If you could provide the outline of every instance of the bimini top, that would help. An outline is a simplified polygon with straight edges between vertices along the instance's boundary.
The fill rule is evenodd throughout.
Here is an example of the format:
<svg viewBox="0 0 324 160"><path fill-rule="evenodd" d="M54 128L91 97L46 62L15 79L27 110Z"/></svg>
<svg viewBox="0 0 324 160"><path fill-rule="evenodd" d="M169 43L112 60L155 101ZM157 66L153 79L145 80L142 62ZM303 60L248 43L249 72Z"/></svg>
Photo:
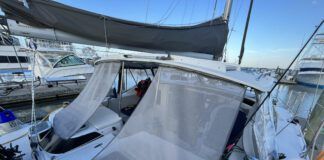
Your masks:
<svg viewBox="0 0 324 160"><path fill-rule="evenodd" d="M23 3L17 0L0 0L0 6L8 18L37 27L53 28L58 31L62 31L70 34L96 42L108 43L114 46L115 45L121 48L150 50L154 51L187 52L193 52L211 54L216 57L221 57L224 46L227 40L228 28L227 22L221 17L199 24L190 26L163 26L156 24L151 24L141 23L114 18L98 14L75 8L50 0L27 0L28 4L28 8L23 5Z"/></svg>
<svg viewBox="0 0 324 160"><path fill-rule="evenodd" d="M129 54L112 54L107 57L100 60L95 63L102 63L112 61L123 61L146 62L152 62L168 66L178 67L191 70L205 74L237 83L253 88L262 92L268 92L271 88L276 80L271 77L262 77L243 72L240 70L240 66L236 64L227 63L211 60L194 58L183 56L172 55L171 60L167 60L166 54L136 53Z"/></svg>

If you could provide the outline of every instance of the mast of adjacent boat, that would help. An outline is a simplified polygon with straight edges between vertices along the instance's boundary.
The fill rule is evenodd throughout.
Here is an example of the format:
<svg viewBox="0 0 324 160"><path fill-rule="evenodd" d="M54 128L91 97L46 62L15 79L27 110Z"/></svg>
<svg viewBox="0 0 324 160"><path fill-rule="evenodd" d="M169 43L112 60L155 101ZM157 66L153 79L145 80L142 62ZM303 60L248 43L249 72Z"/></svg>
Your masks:
<svg viewBox="0 0 324 160"><path fill-rule="evenodd" d="M239 63L238 61L239 66L241 64L244 53L245 47L245 42L246 38L249 25L250 18L253 5L254 0L250 0L249 10L248 13L246 22L244 30L242 42L241 47L239 58Z"/></svg>

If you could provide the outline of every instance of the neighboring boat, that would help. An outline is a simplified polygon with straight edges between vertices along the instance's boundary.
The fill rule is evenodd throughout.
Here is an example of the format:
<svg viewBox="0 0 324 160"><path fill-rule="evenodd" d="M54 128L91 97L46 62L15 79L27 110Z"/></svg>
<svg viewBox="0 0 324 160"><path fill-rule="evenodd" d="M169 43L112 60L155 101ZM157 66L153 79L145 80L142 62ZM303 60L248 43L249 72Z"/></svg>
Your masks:
<svg viewBox="0 0 324 160"><path fill-rule="evenodd" d="M302 58L299 64L299 71L296 78L297 83L307 86L317 88L324 89L324 57L311 57L307 58Z"/></svg>
<svg viewBox="0 0 324 160"><path fill-rule="evenodd" d="M93 66L86 64L83 60L78 57L72 52L65 51L59 50L47 50L49 49L42 51L37 51L35 55L36 60L35 61L35 77L42 80L47 81L56 81L65 80L73 78L78 79L86 79L90 77L93 72ZM32 69L32 65L30 65L29 68Z"/></svg>
<svg viewBox="0 0 324 160"><path fill-rule="evenodd" d="M28 66L30 61L28 56L24 50L23 52L19 46L15 46L9 45L11 46L5 45L0 45L0 83L4 82L13 81L22 81L24 80L22 75L29 72L28 71Z"/></svg>
<svg viewBox="0 0 324 160"><path fill-rule="evenodd" d="M309 48L303 57L299 62L298 66L298 70L299 70L296 78L296 82L302 85L304 85L310 87L324 89L324 57L322 49L324 48L324 33L319 33L315 35L315 36L312 43L309 47Z"/></svg>
<svg viewBox="0 0 324 160"><path fill-rule="evenodd" d="M24 137L27 137L29 130L30 125L28 124L23 124L20 120L15 117L14 113L10 110L2 109L4 108L0 107L0 146L5 145L10 146L11 143L14 142L21 144L28 144L28 142ZM20 150L23 149L21 150L25 152L29 152L31 151L28 146L25 148L20 148ZM25 139L26 140L20 141L23 139Z"/></svg>
<svg viewBox="0 0 324 160"><path fill-rule="evenodd" d="M5 72L3 71L10 72L21 72L21 68L22 67L23 70L27 70L28 68L29 62L29 58L26 52L21 51L19 46L15 46L15 50L13 47L14 46L4 46L0 45L0 72ZM22 66L18 63L20 62ZM18 54L18 59L17 57ZM16 49L16 53L15 51Z"/></svg>

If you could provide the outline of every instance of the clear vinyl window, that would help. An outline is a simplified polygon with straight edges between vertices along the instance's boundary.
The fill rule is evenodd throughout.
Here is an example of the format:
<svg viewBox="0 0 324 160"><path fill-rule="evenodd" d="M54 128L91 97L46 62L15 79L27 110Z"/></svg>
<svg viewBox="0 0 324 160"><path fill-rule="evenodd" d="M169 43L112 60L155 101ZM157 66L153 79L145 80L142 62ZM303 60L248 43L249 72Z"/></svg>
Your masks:
<svg viewBox="0 0 324 160"><path fill-rule="evenodd" d="M73 55L69 55L71 56L68 56L64 58L55 64L54 68L63 67L73 66L80 65L84 65L85 63L79 58Z"/></svg>

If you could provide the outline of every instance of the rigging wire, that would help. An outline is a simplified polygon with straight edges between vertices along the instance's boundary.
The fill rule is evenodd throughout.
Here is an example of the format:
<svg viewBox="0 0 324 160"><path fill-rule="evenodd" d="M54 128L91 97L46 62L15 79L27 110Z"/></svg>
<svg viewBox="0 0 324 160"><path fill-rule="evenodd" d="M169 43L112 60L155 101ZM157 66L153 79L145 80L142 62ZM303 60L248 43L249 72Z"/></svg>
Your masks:
<svg viewBox="0 0 324 160"><path fill-rule="evenodd" d="M146 5L146 10L145 19L145 23L147 23L148 15L149 8L150 2L150 0L145 1L147 2Z"/></svg>
<svg viewBox="0 0 324 160"><path fill-rule="evenodd" d="M159 21L158 21L155 23L159 25L161 21L165 19L164 17L166 17L168 13L171 9L176 0L173 0L169 6L168 7L166 11L162 16Z"/></svg>
<svg viewBox="0 0 324 160"><path fill-rule="evenodd" d="M213 11L212 18L213 20L215 18L217 11L217 6L218 0L215 0Z"/></svg>
<svg viewBox="0 0 324 160"><path fill-rule="evenodd" d="M193 17L194 12L196 5L196 1L198 0L194 0L193 2L193 6L191 10L190 16L189 23L190 24Z"/></svg>
<svg viewBox="0 0 324 160"><path fill-rule="evenodd" d="M157 23L159 25L160 25L168 19L172 14L175 9L178 5L180 1L181 0L175 0L174 2L173 0L167 11Z"/></svg>
<svg viewBox="0 0 324 160"><path fill-rule="evenodd" d="M106 26L106 18L103 14L102 18L103 16L103 23L105 38L105 43L107 51L108 52L110 47L108 45L108 35L106 34L108 34Z"/></svg>
<svg viewBox="0 0 324 160"><path fill-rule="evenodd" d="M185 2L184 6L184 10L181 21L181 25L183 25L183 22L187 11L187 7L188 5L187 0L184 0L184 4Z"/></svg>
<svg viewBox="0 0 324 160"><path fill-rule="evenodd" d="M210 3L213 1L211 0L206 0L208 1L207 8L206 12L205 19L208 20L208 18L210 7Z"/></svg>

